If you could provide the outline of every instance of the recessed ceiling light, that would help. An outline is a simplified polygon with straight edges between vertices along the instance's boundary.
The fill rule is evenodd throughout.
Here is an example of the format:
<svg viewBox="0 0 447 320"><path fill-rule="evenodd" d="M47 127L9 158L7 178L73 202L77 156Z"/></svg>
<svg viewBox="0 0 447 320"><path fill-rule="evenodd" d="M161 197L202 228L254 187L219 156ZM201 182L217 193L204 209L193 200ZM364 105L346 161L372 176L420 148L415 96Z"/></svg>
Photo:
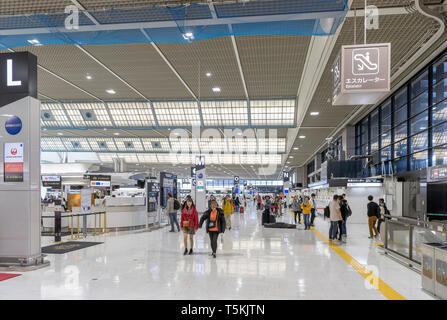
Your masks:
<svg viewBox="0 0 447 320"><path fill-rule="evenodd" d="M209 72L207 72L206 75L207 77L211 77L213 75Z"/></svg>
<svg viewBox="0 0 447 320"><path fill-rule="evenodd" d="M311 116L315 116L319 115L319 112L311 112L310 114Z"/></svg>
<svg viewBox="0 0 447 320"><path fill-rule="evenodd" d="M117 132L115 132L115 133L113 134L117 136L121 134Z"/></svg>
<svg viewBox="0 0 447 320"><path fill-rule="evenodd" d="M299 136L300 139L305 139L307 137L305 136Z"/></svg>
<svg viewBox="0 0 447 320"><path fill-rule="evenodd" d="M286 162L289 164L290 164L290 162Z"/></svg>
<svg viewBox="0 0 447 320"><path fill-rule="evenodd" d="M289 156L289 158L293 159L294 157L293 156Z"/></svg>
<svg viewBox="0 0 447 320"><path fill-rule="evenodd" d="M40 44L39 40L35 39L30 39L32 40L27 40L29 43L35 45Z"/></svg>
<svg viewBox="0 0 447 320"><path fill-rule="evenodd" d="M58 132L57 135L62 136L63 134L64 133Z"/></svg>
<svg viewBox="0 0 447 320"><path fill-rule="evenodd" d="M186 40L190 40L194 39L194 36L192 32L188 32L184 34L183 33L183 38Z"/></svg>
<svg viewBox="0 0 447 320"><path fill-rule="evenodd" d="M116 94L116 91L113 89L109 89L105 91L108 93L111 94Z"/></svg>
<svg viewBox="0 0 447 320"><path fill-rule="evenodd" d="M213 86L212 91L218 93L216 92L221 92L221 88L219 87L214 87Z"/></svg>
<svg viewBox="0 0 447 320"><path fill-rule="evenodd" d="M296 150L300 149L297 147L292 148L295 150Z"/></svg>
<svg viewBox="0 0 447 320"><path fill-rule="evenodd" d="M92 78L92 76L90 75L86 75L86 79L91 80Z"/></svg>

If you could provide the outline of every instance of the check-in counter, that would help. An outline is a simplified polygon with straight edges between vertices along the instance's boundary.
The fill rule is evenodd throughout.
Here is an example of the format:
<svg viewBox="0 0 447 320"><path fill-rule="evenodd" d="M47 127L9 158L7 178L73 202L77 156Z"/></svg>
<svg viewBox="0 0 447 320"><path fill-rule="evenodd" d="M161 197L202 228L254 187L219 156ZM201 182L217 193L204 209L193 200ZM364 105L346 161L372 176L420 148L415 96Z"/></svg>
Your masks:
<svg viewBox="0 0 447 320"><path fill-rule="evenodd" d="M148 217L144 197L112 197L104 199L95 199L95 205L93 208L93 212L106 212L106 226L108 231L121 231L138 229L146 227L146 225L154 222L152 217ZM95 216L90 214L87 218L87 228L90 232L95 226ZM104 227L104 214L100 215L96 215L96 229L100 225L99 220L101 217L101 227ZM80 207L73 207L73 214L80 214ZM77 217L74 217L73 222L74 228L77 229ZM79 217L81 230L83 227L83 217Z"/></svg>

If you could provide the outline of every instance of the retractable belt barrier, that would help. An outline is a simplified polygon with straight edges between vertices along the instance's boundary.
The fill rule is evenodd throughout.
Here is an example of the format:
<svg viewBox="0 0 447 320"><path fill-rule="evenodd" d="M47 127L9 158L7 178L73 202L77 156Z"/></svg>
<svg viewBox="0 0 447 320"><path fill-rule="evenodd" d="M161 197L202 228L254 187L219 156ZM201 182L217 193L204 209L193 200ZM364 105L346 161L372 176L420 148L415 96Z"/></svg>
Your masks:
<svg viewBox="0 0 447 320"><path fill-rule="evenodd" d="M76 240L80 239L80 217L83 216L87 216L94 215L94 236L99 235L106 234L107 232L107 224L106 211L101 211L103 212L98 212L82 214L74 214L61 216L61 220L63 218L71 218L71 224L70 228L71 236L70 240ZM74 217L77 217L77 232L75 237L74 233L74 225L73 221ZM55 218L55 216L41 216L41 218ZM101 223L102 219L102 215L104 215L104 221L103 228ZM98 227L97 229L97 220L99 221ZM99 219L97 219L97 215L99 215ZM98 232L97 231L98 228Z"/></svg>

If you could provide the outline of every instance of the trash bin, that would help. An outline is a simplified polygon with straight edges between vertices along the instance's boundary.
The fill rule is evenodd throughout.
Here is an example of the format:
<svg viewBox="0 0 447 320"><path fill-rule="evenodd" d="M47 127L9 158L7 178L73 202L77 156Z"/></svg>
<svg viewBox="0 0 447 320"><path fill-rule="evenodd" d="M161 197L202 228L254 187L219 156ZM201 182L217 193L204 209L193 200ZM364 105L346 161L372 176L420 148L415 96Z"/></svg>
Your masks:
<svg viewBox="0 0 447 320"><path fill-rule="evenodd" d="M435 248L443 247L446 244L438 243L424 243L421 248L422 252L422 267L421 272L422 288L432 294L435 294Z"/></svg>
<svg viewBox="0 0 447 320"><path fill-rule="evenodd" d="M447 299L447 246L443 246L441 247L436 247L435 250L435 295L442 299Z"/></svg>

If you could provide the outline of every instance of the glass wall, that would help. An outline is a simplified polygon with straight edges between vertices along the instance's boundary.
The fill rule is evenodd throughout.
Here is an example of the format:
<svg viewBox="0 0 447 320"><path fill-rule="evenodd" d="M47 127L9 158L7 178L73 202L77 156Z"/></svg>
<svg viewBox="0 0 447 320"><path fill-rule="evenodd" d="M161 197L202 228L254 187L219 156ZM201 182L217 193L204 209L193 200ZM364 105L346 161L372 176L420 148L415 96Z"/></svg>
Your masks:
<svg viewBox="0 0 447 320"><path fill-rule="evenodd" d="M394 173L417 170L436 165L447 164L447 52L438 58L425 68L368 115L356 124L355 132L356 154L363 155L378 152L381 160L386 166L392 165Z"/></svg>

